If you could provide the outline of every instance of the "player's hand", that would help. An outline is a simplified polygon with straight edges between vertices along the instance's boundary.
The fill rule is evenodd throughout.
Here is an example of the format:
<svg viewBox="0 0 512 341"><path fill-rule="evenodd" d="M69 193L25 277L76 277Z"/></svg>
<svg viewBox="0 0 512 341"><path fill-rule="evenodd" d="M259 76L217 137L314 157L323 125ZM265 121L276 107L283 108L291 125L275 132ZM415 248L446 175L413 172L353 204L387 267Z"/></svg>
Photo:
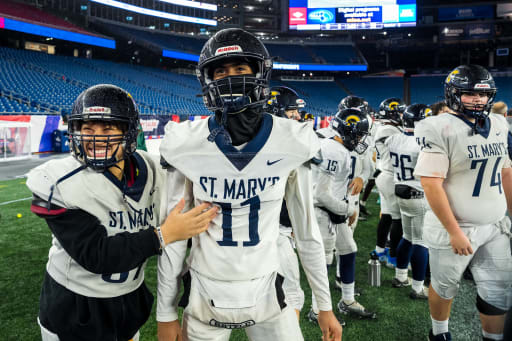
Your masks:
<svg viewBox="0 0 512 341"><path fill-rule="evenodd" d="M460 230L455 233L456 234L450 235L450 243L452 247L452 249L455 254L467 256L468 255L473 254L473 250L470 242L466 235L465 235L463 231Z"/></svg>
<svg viewBox="0 0 512 341"><path fill-rule="evenodd" d="M355 221L357 216L357 212L353 214L349 217L348 224L349 226L353 224Z"/></svg>
<svg viewBox="0 0 512 341"><path fill-rule="evenodd" d="M351 188L352 190L351 195L356 195L360 193L363 187L363 182L362 178L358 177L354 179L353 179L350 185L349 184L349 189Z"/></svg>
<svg viewBox="0 0 512 341"><path fill-rule="evenodd" d="M181 327L178 320L168 322L158 322L157 327L157 333L158 341L182 341L182 332Z"/></svg>
<svg viewBox="0 0 512 341"><path fill-rule="evenodd" d="M184 199L182 199L170 213L161 227L162 236L166 245L172 242L182 240L188 239L205 231L208 227L212 219L216 217L218 208L208 203L204 203L192 209L185 213L181 213L185 205Z"/></svg>
<svg viewBox="0 0 512 341"><path fill-rule="evenodd" d="M342 333L342 327L339 323L334 314L331 309L331 311L319 311L318 322L322 332L322 341L341 341Z"/></svg>

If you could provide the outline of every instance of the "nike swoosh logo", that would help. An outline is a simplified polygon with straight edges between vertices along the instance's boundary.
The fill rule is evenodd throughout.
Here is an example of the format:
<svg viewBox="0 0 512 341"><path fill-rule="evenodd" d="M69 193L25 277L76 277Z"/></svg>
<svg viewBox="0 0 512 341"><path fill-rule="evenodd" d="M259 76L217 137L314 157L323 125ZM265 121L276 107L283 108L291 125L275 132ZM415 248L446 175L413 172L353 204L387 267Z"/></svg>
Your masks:
<svg viewBox="0 0 512 341"><path fill-rule="evenodd" d="M267 160L267 165L270 166L284 159L279 159L275 161L270 162L272 161Z"/></svg>

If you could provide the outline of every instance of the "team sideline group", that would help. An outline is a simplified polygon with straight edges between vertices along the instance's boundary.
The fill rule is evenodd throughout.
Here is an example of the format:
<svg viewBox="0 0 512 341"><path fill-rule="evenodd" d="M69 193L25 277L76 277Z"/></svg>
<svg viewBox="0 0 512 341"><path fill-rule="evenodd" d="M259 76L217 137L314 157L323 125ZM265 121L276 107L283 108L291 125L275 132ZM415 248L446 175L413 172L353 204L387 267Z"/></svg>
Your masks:
<svg viewBox="0 0 512 341"><path fill-rule="evenodd" d="M392 287L411 287L409 298L428 300L432 325L427 340L452 340L448 325L452 302L464 272L470 272L477 287L476 305L480 314L483 340L512 340L511 326L512 286L511 224L506 212L512 212L512 138L505 117L491 113L497 90L491 74L479 65L463 65L453 69L444 82L445 101L432 106L421 104L406 105L400 98L386 98L375 112L361 96L342 98L328 127L315 131L307 113L299 111L306 105L295 90L282 86L270 88L272 60L262 42L241 28L218 31L204 44L196 71L206 107L215 114L204 120L167 124L159 158L137 149L138 110L130 94L114 85L100 84L87 89L77 98L68 119L71 155L31 169L26 184L33 193L32 212L45 219L53 236L40 297L38 320L43 341L90 340L120 341L139 340L139 330L149 318L154 299L144 282L144 268L149 257L158 256L157 319L159 340L229 340L232 329L244 329L250 340L303 340L298 318L304 304L304 293L300 286L299 258L313 295L307 319L321 328L323 340L341 340L344 321L334 315L327 273L330 266L336 266L336 284L343 294L335 307L340 313L373 319L378 315L355 300L360 293L355 284L357 245L353 236L358 220L369 216L364 205L375 184L379 192L381 214L372 257L395 269ZM178 307L185 308L180 323Z"/></svg>

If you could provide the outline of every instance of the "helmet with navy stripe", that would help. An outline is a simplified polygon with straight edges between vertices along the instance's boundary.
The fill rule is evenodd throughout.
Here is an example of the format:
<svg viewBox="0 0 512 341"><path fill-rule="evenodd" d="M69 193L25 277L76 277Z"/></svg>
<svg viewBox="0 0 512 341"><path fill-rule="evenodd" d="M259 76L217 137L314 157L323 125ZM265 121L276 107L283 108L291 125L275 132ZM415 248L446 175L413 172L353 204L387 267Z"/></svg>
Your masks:
<svg viewBox="0 0 512 341"><path fill-rule="evenodd" d="M427 117L432 116L432 111L427 105L423 104L413 104L408 106L404 112L403 117L403 124L404 128L413 129L415 128L416 122L420 121Z"/></svg>
<svg viewBox="0 0 512 341"><path fill-rule="evenodd" d="M355 151L360 154L364 153L368 146L365 142L366 137L369 134L370 124L368 120L368 115L357 109L351 108L347 108L338 111L335 116L331 121L331 128L337 132L343 141L343 145L350 151Z"/></svg>
<svg viewBox="0 0 512 341"><path fill-rule="evenodd" d="M447 105L449 108L470 118L484 118L490 113L496 94L497 90L494 79L488 70L478 65L462 65L454 69L447 77L444 84L444 92ZM487 101L484 105L483 103L473 104L463 103L461 97L464 94L476 94L487 97Z"/></svg>
<svg viewBox="0 0 512 341"><path fill-rule="evenodd" d="M73 104L71 113L68 118L68 132L70 140L70 148L74 157L84 165L96 171L104 171L132 155L136 151L139 122L139 113L136 105L131 95L119 87L109 84L100 84L88 88L79 95ZM118 127L123 134L107 135L88 135L82 133L82 125L87 122L101 122ZM119 147L123 149L122 159L118 155Z"/></svg>
<svg viewBox="0 0 512 341"><path fill-rule="evenodd" d="M202 88L204 103L209 110L215 112L224 112L228 114L236 114L248 108L258 110L262 109L269 95L269 84L272 67L272 61L264 44L252 34L242 29L236 28L220 30L208 40L202 48L196 72L197 76ZM252 74L229 76L214 80L213 73L217 67L230 62L242 62L251 66Z"/></svg>

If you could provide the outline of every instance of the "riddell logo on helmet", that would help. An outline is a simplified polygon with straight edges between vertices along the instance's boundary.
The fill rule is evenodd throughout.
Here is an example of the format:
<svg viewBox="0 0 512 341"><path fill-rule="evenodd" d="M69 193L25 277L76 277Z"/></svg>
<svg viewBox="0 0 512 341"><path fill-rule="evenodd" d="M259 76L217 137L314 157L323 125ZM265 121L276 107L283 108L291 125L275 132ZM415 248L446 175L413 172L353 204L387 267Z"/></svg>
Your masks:
<svg viewBox="0 0 512 341"><path fill-rule="evenodd" d="M242 48L238 45L231 45L233 46L229 46L218 48L215 53L216 57L218 55L235 52L243 52Z"/></svg>
<svg viewBox="0 0 512 341"><path fill-rule="evenodd" d="M490 85L488 84L476 84L474 87L474 89L490 89Z"/></svg>
<svg viewBox="0 0 512 341"><path fill-rule="evenodd" d="M102 107L96 106L94 107L88 107L84 108L83 113L86 114L91 114L98 113L105 114L109 114L111 113L111 109L107 107Z"/></svg>

